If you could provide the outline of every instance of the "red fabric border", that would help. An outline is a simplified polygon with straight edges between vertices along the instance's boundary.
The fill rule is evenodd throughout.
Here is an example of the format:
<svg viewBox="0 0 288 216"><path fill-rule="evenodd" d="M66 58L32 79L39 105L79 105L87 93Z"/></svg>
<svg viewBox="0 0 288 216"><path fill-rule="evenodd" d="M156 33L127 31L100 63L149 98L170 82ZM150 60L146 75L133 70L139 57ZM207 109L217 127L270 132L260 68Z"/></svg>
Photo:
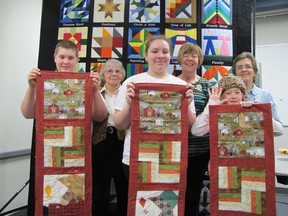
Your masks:
<svg viewBox="0 0 288 216"><path fill-rule="evenodd" d="M92 205L92 176L91 169L92 171L91 158L91 132L92 110L92 82L89 77L89 73L71 73L47 71L41 71L41 76L37 77L36 88L37 92L36 99L36 158L35 181L35 215L44 215L43 208L43 199L44 193L43 189L44 179L44 175L49 174L84 174L85 178L84 188L85 186L85 200L78 203L72 203L69 207L70 209L55 212L51 211L48 215L61 215L67 213L72 209L74 209L73 215L91 215ZM84 141L85 163L84 167L44 167L44 126L79 126L84 127ZM54 79L74 79L85 80L85 117L82 119L44 119L44 81L51 78ZM59 205L56 204L57 208L65 208L65 206ZM78 206L83 207L80 210ZM75 211L77 208L78 214ZM77 207L73 206L77 204Z"/></svg>
<svg viewBox="0 0 288 216"><path fill-rule="evenodd" d="M273 132L271 108L271 104L255 104L250 108L243 108L239 105L212 105L209 107L210 119L210 167L211 165L210 174L210 211L211 215L219 215L228 216L232 215L236 216L259 215L271 216L276 215L275 192L275 178L274 155L274 147ZM219 198L218 166L228 166L247 167L264 168L266 173L265 184L266 182L266 204L265 202L266 209L265 213L261 214L249 213L237 211L227 211L219 210L218 202ZM231 113L233 112L263 112L264 121L262 125L264 130L264 138L265 158L219 158L218 141L218 113ZM231 142L233 142L232 138L231 136Z"/></svg>
<svg viewBox="0 0 288 216"><path fill-rule="evenodd" d="M136 204L136 199L137 191L171 190L175 190L179 191L178 204L178 215L184 215L185 194L186 186L187 158L188 160L188 137L187 133L188 129L188 122L187 118L188 110L188 101L185 95L186 91L186 86L180 85L162 84L158 84L137 83L135 86L135 98L133 98L131 108L131 132L130 167L129 187L128 204L128 216L135 216ZM180 178L180 183L144 183L138 182L138 171L137 164L138 166L139 143L140 140L170 140L181 141ZM139 106L140 102L139 94L140 90L150 90L161 91L178 92L182 94L181 99L181 133L176 134L168 133L141 133L139 125L140 123L140 110Z"/></svg>

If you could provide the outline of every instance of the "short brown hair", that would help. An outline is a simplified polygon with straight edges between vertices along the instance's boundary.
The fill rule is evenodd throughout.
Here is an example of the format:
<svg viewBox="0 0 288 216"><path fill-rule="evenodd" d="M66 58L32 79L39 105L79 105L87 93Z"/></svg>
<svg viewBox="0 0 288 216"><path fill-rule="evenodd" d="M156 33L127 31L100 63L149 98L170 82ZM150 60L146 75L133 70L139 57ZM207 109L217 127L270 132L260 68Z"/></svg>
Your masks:
<svg viewBox="0 0 288 216"><path fill-rule="evenodd" d="M257 62L254 56L249 52L243 52L240 54L234 59L233 64L233 74L236 75L236 66L237 62L241 60L246 58L251 60L252 66L256 74L258 71L258 69Z"/></svg>
<svg viewBox="0 0 288 216"><path fill-rule="evenodd" d="M60 46L62 48L70 49L74 51L77 58L79 57L79 53L78 48L76 45L76 44L69 40L63 40L59 42L58 43L55 48L54 54L57 54L59 50Z"/></svg>
<svg viewBox="0 0 288 216"><path fill-rule="evenodd" d="M149 49L152 42L156 40L162 40L166 41L169 45L169 50L171 55L171 49L172 45L171 44L171 40L164 35L162 34L160 35L154 35L148 39L146 40L145 45L145 54L149 53L148 52L148 48Z"/></svg>
<svg viewBox="0 0 288 216"><path fill-rule="evenodd" d="M204 59L203 55L202 50L197 44L189 43L191 42L187 42L183 44L180 49L177 58L178 64L180 65L184 55L185 54L197 53L195 54L197 55L199 60L198 65L198 69L202 64Z"/></svg>

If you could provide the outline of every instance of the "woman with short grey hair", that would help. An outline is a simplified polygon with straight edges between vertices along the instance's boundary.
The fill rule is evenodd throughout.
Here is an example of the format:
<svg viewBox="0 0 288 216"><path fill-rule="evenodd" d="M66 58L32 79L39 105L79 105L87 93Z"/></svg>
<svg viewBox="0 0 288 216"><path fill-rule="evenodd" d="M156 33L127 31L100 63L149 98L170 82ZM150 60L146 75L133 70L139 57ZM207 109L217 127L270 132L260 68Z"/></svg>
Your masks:
<svg viewBox="0 0 288 216"><path fill-rule="evenodd" d="M124 142L125 132L124 130L117 130L113 120L115 99L118 94L121 83L125 77L125 70L121 62L115 59L109 59L103 66L100 72L100 76L105 84L100 91L106 101L107 107L109 113L104 121L99 123L95 122L93 123L92 146L92 165L93 187L93 199L92 208L93 216L104 215L102 216L109 215L110 193L110 185L112 177L114 181L117 200L117 215L122 216L126 216L127 210L128 185L122 166L122 158Z"/></svg>

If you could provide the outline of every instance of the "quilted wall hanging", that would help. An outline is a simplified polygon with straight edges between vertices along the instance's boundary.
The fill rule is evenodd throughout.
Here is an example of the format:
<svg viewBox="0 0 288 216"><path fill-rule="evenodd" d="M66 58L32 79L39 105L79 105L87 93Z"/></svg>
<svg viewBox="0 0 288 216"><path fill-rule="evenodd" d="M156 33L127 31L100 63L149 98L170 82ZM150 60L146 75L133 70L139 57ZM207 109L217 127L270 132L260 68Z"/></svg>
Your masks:
<svg viewBox="0 0 288 216"><path fill-rule="evenodd" d="M128 205L128 216L141 215L153 216L156 215L184 215L184 206L186 183L187 161L188 154L187 151L187 145L188 139L187 135L188 125L187 119L188 107L188 102L185 96L186 87L178 85L158 84L151 85L147 84L135 84L135 98L132 102L131 113L131 145L129 188Z"/></svg>
<svg viewBox="0 0 288 216"><path fill-rule="evenodd" d="M154 34L165 34L172 42L172 49L169 73L178 75L181 70L177 63L177 54L182 44L186 42L197 43L203 50L205 56L203 66L198 72L200 76L205 72L205 68L214 66L225 67L231 67L233 58L244 51L251 51L251 0L155 0L148 1L138 0L80 0L76 1L68 0L43 0L43 4L39 60L39 68L47 70L55 70L53 58L54 48L58 41L64 39L73 41L78 46L80 58L79 72L99 71L102 64L111 58L119 59L123 64L126 71L126 77L147 71L147 66L144 59L145 41ZM221 78L223 73L219 72L210 80L217 80Z"/></svg>
<svg viewBox="0 0 288 216"><path fill-rule="evenodd" d="M92 178L91 173L91 117L92 113L91 80L88 73L67 73L61 72L41 71L41 76L37 78L36 121L36 141L37 145L36 152L35 184L36 189L35 196L35 215L91 215Z"/></svg>
<svg viewBox="0 0 288 216"><path fill-rule="evenodd" d="M210 156L210 201L210 209L211 215L234 215L238 216L259 215L271 216L276 215L275 188L274 153L273 132L271 110L271 104L256 104L249 108L242 108L238 105L230 105L210 106L210 147L211 151Z"/></svg>

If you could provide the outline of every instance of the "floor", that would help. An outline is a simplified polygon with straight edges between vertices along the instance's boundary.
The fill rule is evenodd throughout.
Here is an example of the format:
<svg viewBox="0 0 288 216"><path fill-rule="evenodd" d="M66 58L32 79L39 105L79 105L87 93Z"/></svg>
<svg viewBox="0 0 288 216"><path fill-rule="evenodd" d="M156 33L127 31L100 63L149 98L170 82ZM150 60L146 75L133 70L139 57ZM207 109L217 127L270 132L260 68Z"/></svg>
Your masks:
<svg viewBox="0 0 288 216"><path fill-rule="evenodd" d="M277 216L287 216L288 208L288 194L278 193L276 193L276 202Z"/></svg>

